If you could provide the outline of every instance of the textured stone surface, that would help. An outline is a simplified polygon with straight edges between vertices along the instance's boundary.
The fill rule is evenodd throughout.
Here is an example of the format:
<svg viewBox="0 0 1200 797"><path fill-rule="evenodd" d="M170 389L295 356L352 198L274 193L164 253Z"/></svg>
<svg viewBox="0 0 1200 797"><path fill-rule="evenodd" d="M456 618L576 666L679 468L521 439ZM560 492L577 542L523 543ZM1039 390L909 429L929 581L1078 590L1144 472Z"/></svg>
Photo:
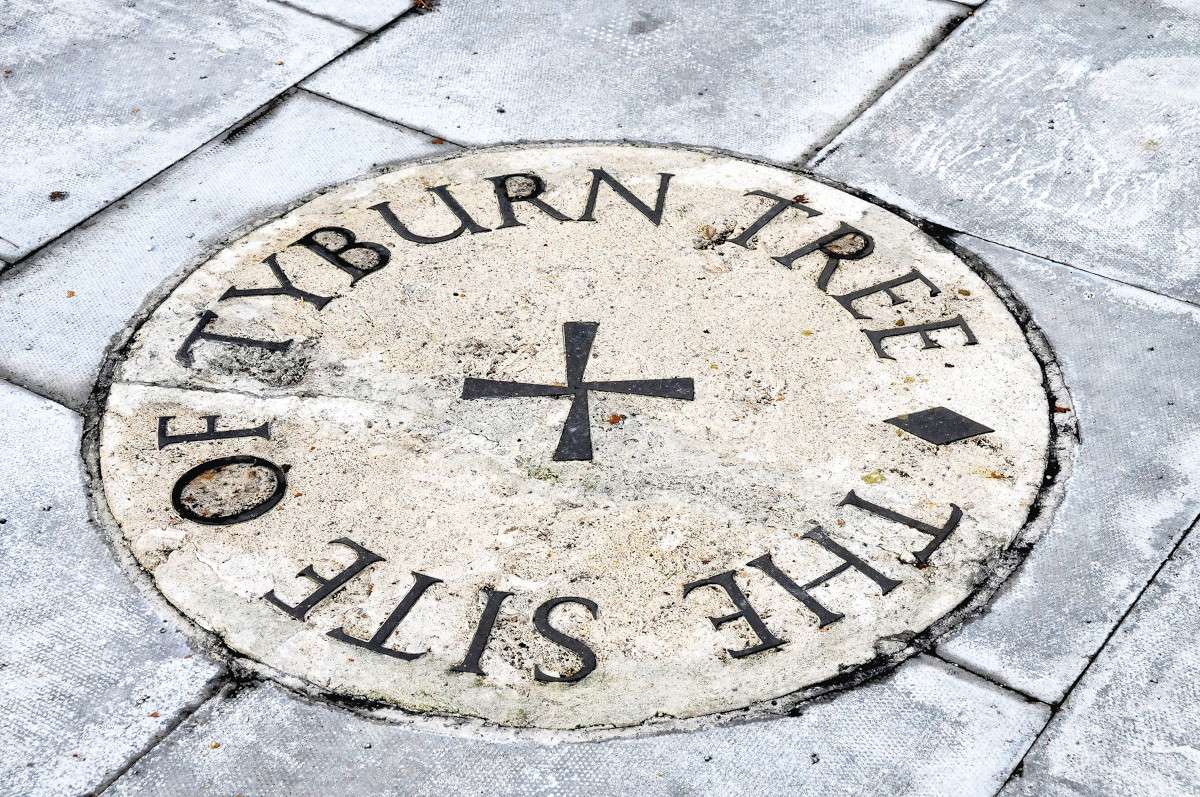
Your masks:
<svg viewBox="0 0 1200 797"><path fill-rule="evenodd" d="M83 406L110 338L127 324L146 298L168 278L209 251L238 228L273 213L306 194L369 170L372 165L445 151L421 137L302 91L275 106L269 113L231 135L202 149L128 198L0 278L0 374L74 407Z"/></svg>
<svg viewBox="0 0 1200 797"><path fill-rule="evenodd" d="M941 223L1195 302L1197 102L1197 3L1192 0L1022 3L994 0L846 135L819 168ZM939 25L966 10L943 0L792 4L543 5L493 5L443 1L441 11L406 19L329 78L339 97L455 141L582 135L683 139L794 161L821 144L939 37ZM926 658L891 677L807 709L801 718L639 740L553 747L468 741L364 721L263 687L190 721L116 789L133 793L315 793L414 791L427 775L431 790L500 793L994 793L1042 722L1046 711ZM1084 434L1080 460L1058 523L1005 595L940 652L1048 700L1059 699L1197 511L1196 309L964 238L997 264L1029 302L1064 359ZM34 3L18 0L0 12L0 188L0 261L11 261L191 150L299 76L358 36L267 0L198 5L160 0ZM0 477L0 635L0 794L79 794L121 770L179 717L181 682L198 693L210 670L182 672L169 663L183 645L140 603L85 521L78 485L77 418L19 391L0 387ZM236 135L203 149L110 211L0 277L0 373L81 407L105 344L152 291L239 227L322 185L353 177L371 164L439 149L364 115L300 94ZM1011 793L1193 793L1200 782L1191 684L1195 554L1191 542L1134 610L1010 786ZM369 30L400 10L400 1L287 0L287 4ZM54 507L33 516L19 507L29 497ZM526 64L552 64L548 80Z"/></svg>
<svg viewBox="0 0 1200 797"><path fill-rule="evenodd" d="M6 453L0 459L0 638L0 794L80 794L117 773L129 758L153 742L187 707L200 700L218 669L200 653L194 653L171 624L154 614L106 549L98 529L89 524L78 450L81 419L73 412L7 384L0 382L0 435Z"/></svg>
<svg viewBox="0 0 1200 797"><path fill-rule="evenodd" d="M503 3L441 3L433 13L408 17L373 43L309 80L308 87L367 110L464 144L568 138L637 139L715 146L792 163L833 135L902 70L932 47L965 9L950 3L852 0L742 3L715 2L597 3L590 0L527 0Z"/></svg>
<svg viewBox="0 0 1200 797"><path fill-rule="evenodd" d="M1104 2L991 0L925 61L835 140L815 161L817 170L944 225L1038 255L1194 301L1200 298L1200 217L1193 211L1200 178L1200 5L1192 0L1145 0L1117 3Z"/></svg>
<svg viewBox="0 0 1200 797"><path fill-rule="evenodd" d="M404 168L329 192L231 245L187 278L142 326L118 367L104 416L100 458L108 504L132 550L170 601L239 651L331 691L513 725L567 728L689 717L773 701L900 650L984 584L1022 529L1044 480L1050 418L1041 369L1016 321L979 275L908 223L877 206L790 172L721 156L651 147L561 146L485 152ZM312 580L294 577L312 561L325 578L351 565L356 555L337 539L350 539L385 558L301 619L261 598L270 591L293 606L314 591ZM708 620L736 609L721 587L685 588L770 554L774 561L739 575L773 630L753 633L746 620L716 633ZM564 385L564 328L588 337L579 377L589 393L472 399L474 391ZM368 640L411 588L414 571L439 580L381 651L350 647L335 631ZM351 237L384 250L357 281L296 241L321 228L324 245L341 248ZM272 424L269 436L162 446L154 432L165 415L181 434L216 413L227 430ZM977 423L935 445L890 424L904 415L947 405ZM458 672L488 589L512 592L480 667ZM597 608L561 607L552 624L587 643L601 663L587 666L529 622L540 606L563 595ZM523 202L504 226L490 174L536 174L543 212ZM230 454L252 454L290 468L284 476L241 464L206 472L169 503L184 471ZM457 222L429 187L443 185L482 230L420 244L408 230L440 235ZM207 332L292 343L274 354L254 345L188 338L204 313ZM309 297L232 293L280 284L263 262L273 263ZM773 566L810 587L821 605L808 607L776 582ZM777 203L750 192L806 199L739 244ZM882 515L891 509L948 529L945 540ZM641 210L592 178L598 168L645 204ZM264 506L273 488L286 497L262 517L231 518L238 509ZM829 573L845 563L842 544L874 570ZM888 509L839 508L851 494ZM815 250L785 267L776 259L806 245ZM577 683L541 684L540 670Z"/></svg>
<svg viewBox="0 0 1200 797"><path fill-rule="evenodd" d="M1047 707L1027 702L933 659L914 659L885 680L808 709L801 717L750 723L713 730L593 744L497 743L451 737L366 721L339 710L303 702L273 686L262 686L204 709L116 783L111 795L173 795L200 781L217 793L322 795L337 791L380 793L547 795L554 794L725 794L731 797L806 794L992 795L1045 721Z"/></svg>
<svg viewBox="0 0 1200 797"><path fill-rule="evenodd" d="M0 92L5 110L0 116L0 194L5 200L0 217L0 258L12 261L84 219L200 145L358 40L359 33L266 0L243 0L199 4L171 0L12 0L3 8Z"/></svg>
<svg viewBox="0 0 1200 797"><path fill-rule="evenodd" d="M1200 769L1200 713L1195 708L1200 697L1196 679L1198 657L1195 642L1200 634L1200 614L1195 609L1200 596L1200 540L1193 532L1163 569L1086 674L1023 763L1023 771L1003 793L1007 795L1194 794Z"/></svg>
<svg viewBox="0 0 1200 797"><path fill-rule="evenodd" d="M286 0L287 4L327 17L363 30L374 31L391 21L412 7L412 0Z"/></svg>
<svg viewBox="0 0 1200 797"><path fill-rule="evenodd" d="M1054 347L1075 403L1081 441L1066 494L1053 525L982 617L968 625L938 650L1047 701L1058 702L1179 537L1200 511L1200 397L1193 384L1197 361L1195 342L1200 335L1200 309L964 236L959 242L980 255L1022 297Z"/></svg>

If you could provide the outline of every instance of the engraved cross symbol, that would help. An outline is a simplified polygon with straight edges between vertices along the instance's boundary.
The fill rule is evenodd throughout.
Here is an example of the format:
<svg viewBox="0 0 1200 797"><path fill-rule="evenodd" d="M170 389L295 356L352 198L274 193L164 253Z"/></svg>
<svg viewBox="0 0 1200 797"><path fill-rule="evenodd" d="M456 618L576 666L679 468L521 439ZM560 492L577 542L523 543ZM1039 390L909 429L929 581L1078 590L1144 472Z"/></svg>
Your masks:
<svg viewBox="0 0 1200 797"><path fill-rule="evenodd" d="M589 460L593 459L588 402L588 391L630 394L690 401L694 399L694 384L692 378L599 381L595 382L584 381L584 374L598 326L598 322L566 322L564 326L567 385L546 385L473 378L465 378L462 399L572 396L572 402L553 459L559 461Z"/></svg>

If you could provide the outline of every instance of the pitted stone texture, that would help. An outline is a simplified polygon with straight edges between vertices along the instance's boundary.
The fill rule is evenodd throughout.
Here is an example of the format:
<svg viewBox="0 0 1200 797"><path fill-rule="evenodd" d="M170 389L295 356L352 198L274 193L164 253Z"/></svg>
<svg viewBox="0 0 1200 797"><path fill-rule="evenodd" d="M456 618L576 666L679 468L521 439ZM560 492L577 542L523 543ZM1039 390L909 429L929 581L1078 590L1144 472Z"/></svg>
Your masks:
<svg viewBox="0 0 1200 797"><path fill-rule="evenodd" d="M1195 389L1196 341L1200 334L1200 311L1195 307L964 236L958 241L981 257L1020 295L1053 346L1074 400L1081 441L1064 500L1050 529L985 613L939 647L940 652L1048 702L1058 702L1200 509L1200 396Z"/></svg>
<svg viewBox="0 0 1200 797"><path fill-rule="evenodd" d="M1117 3L1105 2L992 0L950 37L934 56L917 67L815 158L816 170L948 227L1193 302L1200 298L1200 218L1194 211L1200 183L1200 4L1192 0L1142 0Z"/></svg>
<svg viewBox="0 0 1200 797"><path fill-rule="evenodd" d="M1024 761L1021 774L1005 789L1005 795L1070 795L1121 794L1194 795L1198 779L1200 714L1195 708L1200 697L1196 676L1198 658L1195 641L1200 635L1200 613L1195 610L1200 597L1200 539L1193 532L1152 583L1104 649Z"/></svg>
<svg viewBox="0 0 1200 797"><path fill-rule="evenodd" d="M575 139L638 139L721 147L782 162L794 162L825 141L864 108L897 75L927 52L963 13L955 4L901 0L824 0L745 3L684 0L650 3L597 3L590 0L525 0L501 3L441 3L433 13L406 18L377 41L317 74L306 84L310 89L463 144L485 144L516 140Z"/></svg>
<svg viewBox="0 0 1200 797"><path fill-rule="evenodd" d="M527 742L496 743L433 734L367 721L341 711L301 701L274 686L260 686L202 710L117 782L109 793L128 797L177 794L199 781L218 793L324 795L334 792L377 793L545 795L568 794L722 794L730 797L803 794L844 795L883 794L980 796L994 794L1044 723L1049 711L932 659L918 658L884 680L807 709L802 716L701 731L603 743L544 745Z"/></svg>
<svg viewBox="0 0 1200 797"><path fill-rule="evenodd" d="M0 434L6 453L0 460L0 639L0 793L11 795L70 795L92 790L167 729L182 710L199 701L218 669L202 655L193 653L174 628L152 611L115 563L96 529L89 524L79 453L80 418L72 412L12 386L0 382Z"/></svg>
<svg viewBox="0 0 1200 797"><path fill-rule="evenodd" d="M358 28L373 32L410 9L413 5L412 0L280 0L286 3Z"/></svg>
<svg viewBox="0 0 1200 797"><path fill-rule="evenodd" d="M354 43L361 34L266 0L243 0L199 4L169 0L14 0L5 4L0 53L0 90L5 109L0 118L0 193L5 199L0 216L0 258L13 261L66 230L178 160Z"/></svg>
<svg viewBox="0 0 1200 797"><path fill-rule="evenodd" d="M103 420L101 458L107 502L132 550L171 602L238 651L333 692L511 725L551 728L636 724L657 717L690 717L773 701L903 650L907 640L954 610L990 577L996 561L1021 531L1044 479L1049 417L1041 370L1017 322L977 274L906 221L878 207L790 172L715 155L650 147L564 146L484 152L402 169L329 192L225 249L183 282L153 314L119 362ZM551 459L571 401L543 397L463 400L465 380L481 378L553 385L565 380L562 329L571 321L599 321L586 380L694 378L695 401L594 391L581 421L592 428L594 461ZM761 571L738 576L784 646L750 658L727 654L758 642L745 623L715 632L708 619L730 613L729 597L709 586L684 599L684 586L766 556L803 585L843 563L806 534L815 524L898 585L877 585L855 570L813 588L816 599L848 617L824 622ZM289 467L284 502L244 524L203 525L179 517L168 499L184 471L229 454L252 454ZM575 219L586 205L593 169L604 169L641 198L652 197L672 174L658 224L605 187L590 222L559 221L520 202L518 225L501 228L491 175L533 172L547 185L539 200ZM566 595L597 602L599 617L566 605L553 622L594 649L603 666L579 684L537 684L532 673L575 674L582 661L535 633L530 618L542 603ZM294 242L332 224L391 252L391 262L356 281ZM300 621L261 598L269 591L293 605L314 590L313 580L295 578L309 563L326 579L353 560L344 537L386 558ZM884 422L901 414L947 405L994 430L961 442L933 446ZM429 655L407 662L350 646L328 632L370 638L409 590L415 571L440 579L397 630L388 649ZM840 264L815 251L786 268L773 260L847 223L874 237L873 254ZM408 228L432 236L454 223L433 188L445 185L483 230L425 246L403 240L374 208L384 201ZM172 434L194 431L203 417L220 414L224 430L271 424L270 436L159 447L154 433L161 417L173 417ZM490 588L511 591L478 676L457 672ZM940 526L961 509L961 522L924 565L930 534L840 503L853 489L863 498ZM326 308L284 296L223 297L230 290L272 285L268 257L305 291L335 298ZM804 199L814 215L792 209L761 231L749 249L727 241L772 207L751 190ZM203 313L216 333L294 342L286 354L203 339L179 354ZM895 302L871 289L845 308L834 295L868 288L916 269L928 280L896 287ZM970 326L931 333L941 346L919 347L918 325L956 317ZM893 359L877 356L864 329L903 333L880 345ZM276 483L252 482L226 503L229 510Z"/></svg>
<svg viewBox="0 0 1200 797"><path fill-rule="evenodd" d="M78 409L86 401L110 338L123 329L149 295L168 278L209 251L235 229L282 209L291 202L324 186L362 174L376 164L422 156L445 150L414 134L329 101L303 92L288 98L234 136L210 144L96 218L0 278L0 374Z"/></svg>

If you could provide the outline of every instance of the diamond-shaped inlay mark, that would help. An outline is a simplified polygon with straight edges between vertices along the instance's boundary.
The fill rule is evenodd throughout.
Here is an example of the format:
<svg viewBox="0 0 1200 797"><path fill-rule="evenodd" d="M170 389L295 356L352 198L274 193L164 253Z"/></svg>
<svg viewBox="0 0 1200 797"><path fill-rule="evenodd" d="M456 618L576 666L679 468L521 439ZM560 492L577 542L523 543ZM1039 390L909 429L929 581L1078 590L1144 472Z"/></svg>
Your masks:
<svg viewBox="0 0 1200 797"><path fill-rule="evenodd" d="M883 421L935 445L943 445L995 431L988 427L945 407L935 407L929 409L897 416Z"/></svg>

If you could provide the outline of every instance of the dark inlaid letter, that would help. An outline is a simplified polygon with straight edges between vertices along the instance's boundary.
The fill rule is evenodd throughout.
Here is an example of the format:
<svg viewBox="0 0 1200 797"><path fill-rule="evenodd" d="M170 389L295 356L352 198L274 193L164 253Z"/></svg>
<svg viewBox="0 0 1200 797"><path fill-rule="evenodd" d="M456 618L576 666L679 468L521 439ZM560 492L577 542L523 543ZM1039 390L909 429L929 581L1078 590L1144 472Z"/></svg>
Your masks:
<svg viewBox="0 0 1200 797"><path fill-rule="evenodd" d="M390 251L384 246L378 243L357 241L355 234L346 228L330 226L316 229L295 242L290 246L303 246L350 276L352 285L365 276L386 266L390 259ZM336 247L330 247L320 242L320 236L334 236L340 241ZM367 253L357 258L359 262L353 262L346 257L347 253L356 251Z"/></svg>
<svg viewBox="0 0 1200 797"><path fill-rule="evenodd" d="M379 203L368 207L379 213L394 231L404 239L419 244L433 244L451 240L458 237L465 232L476 234L490 231L490 229L477 223L453 196L449 191L447 185L442 185L427 189L440 199L459 221L459 226L447 233L440 235L427 236L412 232L409 228L396 217L388 202Z"/></svg>
<svg viewBox="0 0 1200 797"><path fill-rule="evenodd" d="M912 553L919 564L927 564L931 556L957 527L963 515L962 509L952 502L950 518L940 527L934 526L904 515L871 502L858 496L852 489L839 505L856 507L881 517L907 526L930 536L932 540L922 549Z"/></svg>
<svg viewBox="0 0 1200 797"><path fill-rule="evenodd" d="M581 668L568 675L550 675L541 670L540 666L535 664L534 675L536 681L543 682L577 683L596 669L597 663L595 654L585 643L558 630L550 625L549 618L551 611L562 603L575 603L587 609L594 620L598 617L598 605L590 599L578 597L559 597L547 601L536 609L533 618L534 627L543 637L576 654L581 660Z"/></svg>
<svg viewBox="0 0 1200 797"><path fill-rule="evenodd" d="M879 572L830 538L818 525L805 534L803 538L815 541L828 551L843 560L842 564L803 585L799 585L774 564L770 553L747 563L768 575L818 617L819 627L825 627L843 618L843 614L829 610L813 597L809 591L825 584L852 567L872 580L880 587L882 594L886 595L902 583Z"/></svg>
<svg viewBox="0 0 1200 797"><path fill-rule="evenodd" d="M595 222L594 213L598 198L601 182L610 186L616 194L640 212L656 227L660 224L664 210L669 180L675 175L668 173L659 173L660 181L654 208L643 202L623 185L602 169L590 169L593 176L585 208L578 221Z"/></svg>
<svg viewBox="0 0 1200 797"><path fill-rule="evenodd" d="M762 571L781 585L784 589L818 617L820 627L824 627L841 619L844 615L830 611L809 594L807 584L803 588L774 564L771 554L767 554L748 562L748 565Z"/></svg>
<svg viewBox="0 0 1200 797"><path fill-rule="evenodd" d="M817 287L823 291L827 291L830 280L843 260L860 260L870 255L874 249L874 239L857 228L842 222L836 230L783 256L772 258L786 267L792 268L795 260L819 250L822 254L826 255L826 262L817 280Z"/></svg>
<svg viewBox="0 0 1200 797"><path fill-rule="evenodd" d="M212 321L218 318L217 314L206 310L201 315L196 325L184 340L176 354L176 360L186 367L191 367L195 361L191 350L198 341L204 340L261 349L281 353L287 352L294 341L290 339L285 341L267 341L209 332L207 328Z"/></svg>
<svg viewBox="0 0 1200 797"><path fill-rule="evenodd" d="M489 588L484 590L487 597L486 603L464 660L451 668L451 672L460 672L473 673L477 675L485 675L481 668L480 663L481 658L486 649L499 612L502 604L512 593Z"/></svg>
<svg viewBox="0 0 1200 797"><path fill-rule="evenodd" d="M327 635L342 642L373 651L384 655L403 660L414 660L426 654L428 650L417 653L399 651L386 647L387 642L400 624L427 589L442 580L417 572L413 570L414 583L404 597L384 621L376 633L366 640L360 639L351 635L342 627L328 631Z"/></svg>
<svg viewBox="0 0 1200 797"><path fill-rule="evenodd" d="M228 439L246 437L259 437L270 440L269 422L250 428L223 430L216 430L216 424L221 419L221 415L206 415L200 417L206 422L206 430L202 432L175 434L169 434L169 424L176 416L160 416L158 420L157 439L160 450L172 444L198 442L221 439Z"/></svg>
<svg viewBox="0 0 1200 797"><path fill-rule="evenodd" d="M372 564L385 561L384 558L347 538L343 537L334 540L329 543L347 547L355 552L356 558L354 563L330 578L326 578L317 574L311 564L307 566L297 574L297 578L307 578L318 584L319 588L301 602L293 606L284 602L276 596L273 589L262 597L295 619L303 621L309 611L344 587L352 579Z"/></svg>
<svg viewBox="0 0 1200 797"><path fill-rule="evenodd" d="M776 200L772 206L738 236L727 241L748 249L752 238L761 231L764 227L789 208L795 208L805 213L807 217L811 218L822 215L822 213L800 202L760 190L753 190L743 196L756 196Z"/></svg>
<svg viewBox="0 0 1200 797"><path fill-rule="evenodd" d="M488 178L493 184L502 223L497 229L504 229L516 226L523 226L523 223L517 220L513 207L514 203L523 202L528 203L547 215L559 221L571 221L571 219L549 205L539 198L546 188L540 177L530 173L516 173ZM510 191L509 183L514 180L528 181L530 188L526 193L514 194Z"/></svg>
<svg viewBox="0 0 1200 797"><path fill-rule="evenodd" d="M960 315L944 321L920 324L909 327L898 327L879 330L862 330L867 336L873 347L875 352L880 359L896 359L885 351L883 343L886 339L899 336L912 335L919 335L922 342L922 350L943 348L930 336L929 332L945 329L960 328L965 337L965 345L974 345L978 343L977 338L964 319Z"/></svg>
<svg viewBox="0 0 1200 797"><path fill-rule="evenodd" d="M278 287L244 289L231 286L217 301L223 301L234 298L261 296L275 296L284 295L307 302L315 306L318 311L323 309L333 298L316 295L296 288L277 261L277 254L272 253L263 262L268 266L278 283Z"/></svg>
<svg viewBox="0 0 1200 797"><path fill-rule="evenodd" d="M929 296L934 297L940 294L941 290L915 268L906 274L865 288L832 297L857 320L869 320L870 316L863 314L854 307L854 302L867 296L878 293L884 293L891 301L893 307L909 301L896 293L894 289L906 284L917 281L924 283L929 289Z"/></svg>
<svg viewBox="0 0 1200 797"><path fill-rule="evenodd" d="M733 570L717 574L711 577L686 584L683 588L683 598L687 597L689 593L702 586L714 586L724 590L738 611L722 616L709 618L714 628L719 630L723 625L741 619L746 621L759 639L759 643L737 650L727 649L727 653L734 658L741 658L785 645L787 641L776 636L769 630L736 581Z"/></svg>
<svg viewBox="0 0 1200 797"><path fill-rule="evenodd" d="M284 496L287 484L285 470L272 462L256 456L244 455L235 455L207 461L188 470L176 481L171 493L172 505L179 515L187 520L206 525L229 525L249 521L262 515L278 504ZM227 515L201 515L189 507L183 500L183 493L191 483L209 473L226 467L241 465L265 468L272 473L275 485L272 493L257 504Z"/></svg>

